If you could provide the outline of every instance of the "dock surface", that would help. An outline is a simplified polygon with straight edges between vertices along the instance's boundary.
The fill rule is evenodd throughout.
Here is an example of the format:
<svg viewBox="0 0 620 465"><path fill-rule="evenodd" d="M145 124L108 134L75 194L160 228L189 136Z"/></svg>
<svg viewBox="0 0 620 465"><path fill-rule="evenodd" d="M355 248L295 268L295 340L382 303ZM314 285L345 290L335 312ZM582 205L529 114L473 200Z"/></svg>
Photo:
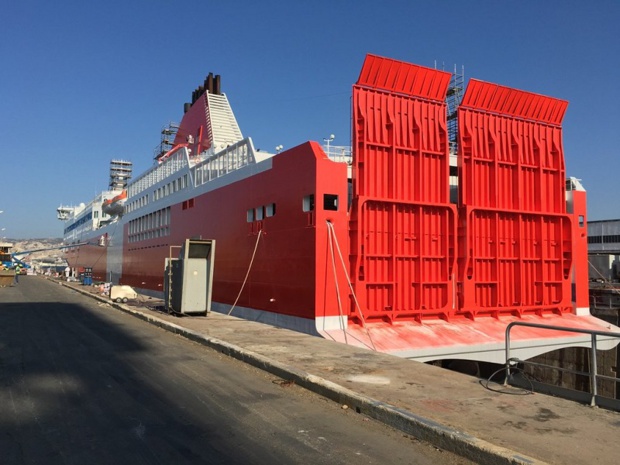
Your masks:
<svg viewBox="0 0 620 465"><path fill-rule="evenodd" d="M417 362L345 345L320 338L212 312L206 317L176 317L158 310L161 301L145 298L125 304L117 304L98 294L97 287L61 282L67 287L89 295L117 309L235 357L329 398L349 408L431 443L440 448L455 452L477 463L534 464L616 464L620 453L620 414L555 397L495 385L493 391L485 387L485 382L473 377Z"/></svg>

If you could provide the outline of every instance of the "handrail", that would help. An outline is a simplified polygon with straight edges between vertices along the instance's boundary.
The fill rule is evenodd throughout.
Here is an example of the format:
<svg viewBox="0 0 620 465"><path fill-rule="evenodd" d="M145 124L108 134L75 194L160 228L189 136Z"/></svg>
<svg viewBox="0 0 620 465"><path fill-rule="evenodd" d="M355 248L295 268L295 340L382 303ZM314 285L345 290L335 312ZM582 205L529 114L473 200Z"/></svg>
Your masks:
<svg viewBox="0 0 620 465"><path fill-rule="evenodd" d="M533 363L510 357L510 331L515 326L521 326L583 334L587 334L591 336L590 368L589 373L591 392L591 406L596 406L596 396L598 395L597 386L597 378L602 378L611 380L617 383L620 379L597 374L597 336L605 336L620 339L620 333L585 329L573 328L551 325L516 321L508 324L505 331L506 351L506 375L503 386L507 386L510 375L510 368L511 364L522 363ZM556 368L562 371L566 371L575 374L580 374L581 372L564 368Z"/></svg>

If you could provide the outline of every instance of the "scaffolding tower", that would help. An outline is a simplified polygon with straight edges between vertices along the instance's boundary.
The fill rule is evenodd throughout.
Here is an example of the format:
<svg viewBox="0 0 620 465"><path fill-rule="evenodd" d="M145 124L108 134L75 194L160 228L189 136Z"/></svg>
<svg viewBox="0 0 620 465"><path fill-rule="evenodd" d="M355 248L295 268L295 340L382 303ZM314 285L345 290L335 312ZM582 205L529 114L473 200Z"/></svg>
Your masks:
<svg viewBox="0 0 620 465"><path fill-rule="evenodd" d="M446 98L447 110L448 135L450 147L450 154L456 155L458 147L458 137L457 133L458 129L457 116L457 110L462 100L464 91L464 66L462 66L460 74L458 73L456 64L455 66L451 78Z"/></svg>
<svg viewBox="0 0 620 465"><path fill-rule="evenodd" d="M154 149L154 159L157 160L164 155L174 147L174 142L179 128L179 124L175 122L170 122L162 128L161 131L161 139L160 143Z"/></svg>
<svg viewBox="0 0 620 465"><path fill-rule="evenodd" d="M110 161L110 182L109 184L110 190L120 190L125 189L129 180L132 176L132 162L121 160L116 159Z"/></svg>

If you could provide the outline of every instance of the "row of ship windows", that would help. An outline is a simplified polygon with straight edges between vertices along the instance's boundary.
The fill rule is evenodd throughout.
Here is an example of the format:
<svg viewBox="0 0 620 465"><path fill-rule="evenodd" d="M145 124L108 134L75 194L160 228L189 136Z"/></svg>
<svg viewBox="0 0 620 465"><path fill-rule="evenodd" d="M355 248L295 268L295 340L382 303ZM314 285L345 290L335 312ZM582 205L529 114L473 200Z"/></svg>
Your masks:
<svg viewBox="0 0 620 465"><path fill-rule="evenodd" d="M153 238L162 237L170 235L170 207L165 208L140 217L130 221L128 225L128 239L130 243Z"/></svg>
<svg viewBox="0 0 620 465"><path fill-rule="evenodd" d="M246 218L248 223L255 221L260 221L265 218L274 216L276 212L276 206L275 202L270 204L247 210Z"/></svg>
<svg viewBox="0 0 620 465"><path fill-rule="evenodd" d="M71 231L88 222L93 219L99 219L99 210L93 210L66 228L64 232L66 233ZM101 218L104 219L109 218L109 215L102 212Z"/></svg>
<svg viewBox="0 0 620 465"><path fill-rule="evenodd" d="M93 216L92 212L89 212L89 213L85 215L81 218L66 228L65 227L64 233L66 234L91 220L92 220Z"/></svg>
<svg viewBox="0 0 620 465"><path fill-rule="evenodd" d="M330 211L338 211L339 202L338 195L334 194L323 194L323 210ZM302 208L304 212L309 212L315 210L315 196L312 194L304 197L303 202Z"/></svg>
<svg viewBox="0 0 620 465"><path fill-rule="evenodd" d="M153 200L156 201L167 196L184 189L188 188L188 175L186 174L182 176L153 191ZM149 194L146 194L138 198L127 204L125 208L127 213L146 206L149 202Z"/></svg>
<svg viewBox="0 0 620 465"><path fill-rule="evenodd" d="M246 213L246 219L248 223L256 221L260 221L266 218L274 216L276 213L276 206L275 202L270 204L261 206L254 208L248 209ZM339 203L338 199L338 195L332 194L323 194L323 209L329 211L337 211ZM315 198L314 194L304 196L302 204L302 210L305 212L310 212L315 210Z"/></svg>
<svg viewBox="0 0 620 465"><path fill-rule="evenodd" d="M620 243L620 235L605 235L603 236L588 236L588 243L590 244L613 243Z"/></svg>
<svg viewBox="0 0 620 465"><path fill-rule="evenodd" d="M128 225L128 239L130 243L148 239L162 237L170 235L170 206L140 217L130 221ZM265 218L273 217L276 213L276 203L271 203L259 207L248 209L246 215L247 222L261 221ZM323 210L338 211L338 196L333 194L323 194ZM305 212L310 212L315 210L315 196L312 194L303 197L302 210ZM183 202L183 210L194 207L194 198Z"/></svg>

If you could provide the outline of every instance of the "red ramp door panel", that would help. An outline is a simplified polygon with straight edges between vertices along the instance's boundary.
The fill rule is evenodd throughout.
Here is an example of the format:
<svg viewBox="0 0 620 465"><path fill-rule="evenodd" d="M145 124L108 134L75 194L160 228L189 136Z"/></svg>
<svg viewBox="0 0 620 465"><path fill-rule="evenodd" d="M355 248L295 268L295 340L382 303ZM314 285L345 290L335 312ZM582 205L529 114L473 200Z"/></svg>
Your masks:
<svg viewBox="0 0 620 465"><path fill-rule="evenodd" d="M370 55L366 59L359 79L354 88L354 162L353 203L351 213L351 274L357 299L365 319L389 321L399 320L421 320L428 317L449 318L453 310L453 272L455 257L455 209L449 202L449 166L445 98L450 77L447 73ZM361 317L354 307L352 318Z"/></svg>
<svg viewBox="0 0 620 465"><path fill-rule="evenodd" d="M472 318L479 315L563 313L571 310L571 286L572 246L570 217L566 214L565 187L565 171L562 145L561 122L568 103L563 101L479 81L471 80L458 113L459 129L460 202L459 255L461 291L460 297L461 313Z"/></svg>

